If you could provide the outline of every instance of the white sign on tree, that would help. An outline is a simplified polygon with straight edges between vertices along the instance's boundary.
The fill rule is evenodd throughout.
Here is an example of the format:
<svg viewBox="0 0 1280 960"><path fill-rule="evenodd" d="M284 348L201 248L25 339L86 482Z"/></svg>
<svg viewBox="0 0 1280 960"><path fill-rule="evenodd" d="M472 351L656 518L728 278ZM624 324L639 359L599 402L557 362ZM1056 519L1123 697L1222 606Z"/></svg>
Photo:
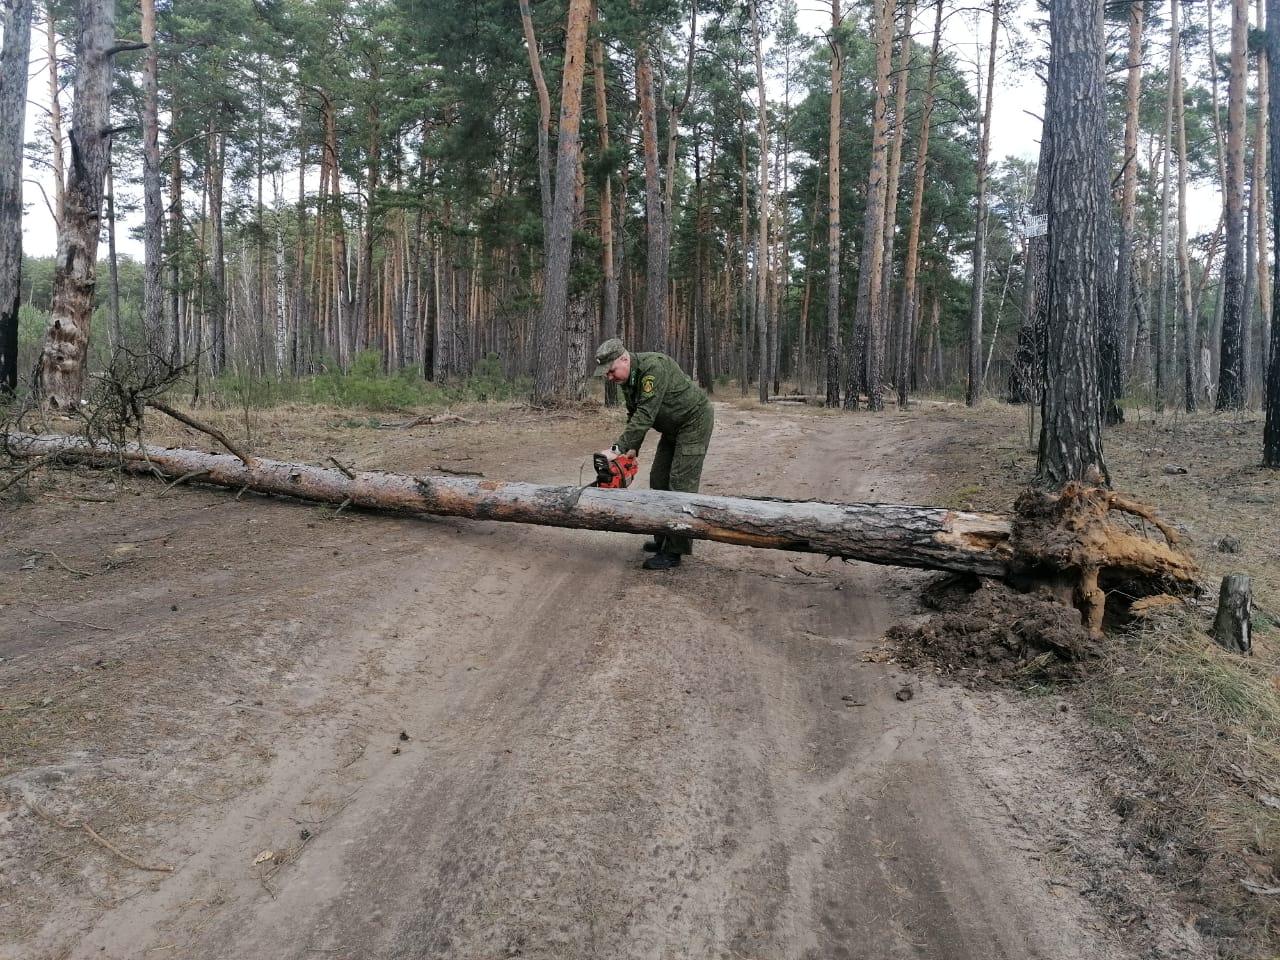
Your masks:
<svg viewBox="0 0 1280 960"><path fill-rule="evenodd" d="M1024 214L1022 234L1025 239L1032 239L1048 235L1048 214Z"/></svg>

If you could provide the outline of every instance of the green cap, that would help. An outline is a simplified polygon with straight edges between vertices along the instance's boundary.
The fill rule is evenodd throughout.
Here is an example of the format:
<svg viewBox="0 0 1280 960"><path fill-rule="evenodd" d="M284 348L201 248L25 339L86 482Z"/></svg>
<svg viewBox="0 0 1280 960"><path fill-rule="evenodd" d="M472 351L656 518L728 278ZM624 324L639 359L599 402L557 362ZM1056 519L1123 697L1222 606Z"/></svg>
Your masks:
<svg viewBox="0 0 1280 960"><path fill-rule="evenodd" d="M612 338L602 343L595 352L595 359L597 366L594 376L602 376L613 362L627 351L621 339Z"/></svg>

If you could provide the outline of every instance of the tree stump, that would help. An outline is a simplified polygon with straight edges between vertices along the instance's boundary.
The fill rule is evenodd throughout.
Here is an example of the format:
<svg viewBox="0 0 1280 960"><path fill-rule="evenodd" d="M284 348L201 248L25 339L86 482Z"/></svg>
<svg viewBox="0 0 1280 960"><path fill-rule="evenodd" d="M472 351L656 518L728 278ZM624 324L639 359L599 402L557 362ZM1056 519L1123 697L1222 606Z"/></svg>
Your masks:
<svg viewBox="0 0 1280 960"><path fill-rule="evenodd" d="M1245 655L1251 654L1251 583L1248 575L1239 573L1226 576L1222 581L1217 612L1212 632L1215 642L1227 650Z"/></svg>

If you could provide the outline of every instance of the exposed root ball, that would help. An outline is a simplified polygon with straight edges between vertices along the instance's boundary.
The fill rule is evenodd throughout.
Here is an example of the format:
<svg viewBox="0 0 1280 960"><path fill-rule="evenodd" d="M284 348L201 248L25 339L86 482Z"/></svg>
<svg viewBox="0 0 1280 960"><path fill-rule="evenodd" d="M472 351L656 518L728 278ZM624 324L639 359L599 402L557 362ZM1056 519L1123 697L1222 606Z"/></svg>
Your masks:
<svg viewBox="0 0 1280 960"><path fill-rule="evenodd" d="M1058 495L1030 489L1017 500L1013 539L1017 580L1028 585L1043 584L1063 602L1072 603L1080 610L1086 628L1095 638L1101 634L1108 589L1116 585L1126 600L1153 593L1194 591L1197 568L1174 529L1156 515L1154 509L1106 488L1069 482ZM1162 540L1149 535L1148 524L1158 532Z"/></svg>

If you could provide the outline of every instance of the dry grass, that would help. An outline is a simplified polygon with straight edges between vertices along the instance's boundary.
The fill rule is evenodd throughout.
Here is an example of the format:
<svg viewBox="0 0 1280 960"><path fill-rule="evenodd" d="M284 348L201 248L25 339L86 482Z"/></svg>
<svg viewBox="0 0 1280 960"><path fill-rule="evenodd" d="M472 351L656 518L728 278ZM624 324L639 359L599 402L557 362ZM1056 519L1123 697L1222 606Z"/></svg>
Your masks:
<svg viewBox="0 0 1280 960"><path fill-rule="evenodd" d="M1068 690L1097 726L1098 770L1116 809L1124 816L1132 853L1149 869L1172 880L1198 930L1219 939L1225 956L1275 957L1280 935L1280 637L1274 612L1280 609L1279 473L1260 468L1262 422L1255 417L1145 413L1106 433L1104 443L1114 486L1156 507L1186 534L1204 574L1205 595L1198 605L1112 635L1081 681ZM1034 451L1027 446L1026 411L989 402L978 409L929 410L921 416L948 418L954 429L937 482L939 499L954 506L1006 510L1034 470ZM1232 571L1251 575L1257 607L1252 658L1221 651L1208 636L1220 577ZM1235 552L1221 552L1222 539L1235 539Z"/></svg>

